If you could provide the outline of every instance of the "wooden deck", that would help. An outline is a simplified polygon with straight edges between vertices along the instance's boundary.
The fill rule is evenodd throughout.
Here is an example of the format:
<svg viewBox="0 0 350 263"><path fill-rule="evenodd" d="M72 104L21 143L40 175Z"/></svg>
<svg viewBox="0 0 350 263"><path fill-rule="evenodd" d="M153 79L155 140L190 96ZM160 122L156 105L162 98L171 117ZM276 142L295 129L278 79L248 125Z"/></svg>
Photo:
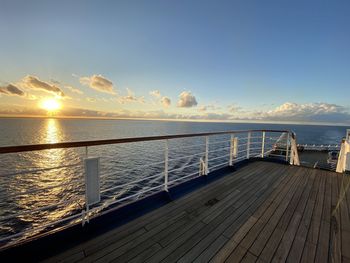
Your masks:
<svg viewBox="0 0 350 263"><path fill-rule="evenodd" d="M145 215L125 225L80 245L50 259L47 261L87 262L238 262L350 262L350 222L349 218L350 202L350 191L348 190L342 202L338 203L341 190L350 180L349 176L345 177L335 173L312 169L258 161L250 164L227 176Z"/></svg>

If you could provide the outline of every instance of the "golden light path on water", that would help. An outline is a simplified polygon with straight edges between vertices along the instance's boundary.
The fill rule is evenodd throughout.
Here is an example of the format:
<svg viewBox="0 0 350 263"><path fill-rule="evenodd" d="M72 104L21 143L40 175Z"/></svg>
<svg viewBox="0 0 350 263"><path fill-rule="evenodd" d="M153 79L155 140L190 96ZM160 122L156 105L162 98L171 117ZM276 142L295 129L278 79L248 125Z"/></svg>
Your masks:
<svg viewBox="0 0 350 263"><path fill-rule="evenodd" d="M81 207L81 201L80 192L82 188L82 181L81 172L75 167L60 167L79 162L80 160L79 154L73 149L53 149L26 153L25 157L35 168L40 170L55 167L59 167L56 169L46 170L29 174L21 178L21 184L16 187L19 192L31 192L31 193L19 195L16 201L16 205L20 210L29 212L22 215L19 218L22 224L27 223L32 227L38 227L63 218L71 214L71 212ZM47 119L38 134L41 143L55 143L63 141L62 132L59 121L55 119ZM54 205L69 201L73 201L68 204L61 204L61 205L33 213L30 212L43 207Z"/></svg>

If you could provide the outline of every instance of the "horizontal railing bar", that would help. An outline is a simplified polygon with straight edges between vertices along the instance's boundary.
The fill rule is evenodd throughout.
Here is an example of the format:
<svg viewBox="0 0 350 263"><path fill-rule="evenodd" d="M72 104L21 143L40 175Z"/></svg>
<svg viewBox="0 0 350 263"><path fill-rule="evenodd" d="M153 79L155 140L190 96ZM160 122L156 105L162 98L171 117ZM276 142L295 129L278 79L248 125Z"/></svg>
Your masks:
<svg viewBox="0 0 350 263"><path fill-rule="evenodd" d="M101 193L103 193L119 188L127 186L140 182L144 181L148 179L153 179L160 176L160 175L164 174L164 172L160 172L162 173L159 173L155 175L137 180L130 182L120 185L117 185L110 188L101 190Z"/></svg>
<svg viewBox="0 0 350 263"><path fill-rule="evenodd" d="M217 141L219 142L213 141L215 142L210 142L210 145L220 144L225 143L230 143L230 140L223 140L221 141Z"/></svg>
<svg viewBox="0 0 350 263"><path fill-rule="evenodd" d="M197 162L195 163L181 167L173 169L168 171L168 173L179 170L184 169L188 167L195 166L193 165L198 165L201 163Z"/></svg>
<svg viewBox="0 0 350 263"><path fill-rule="evenodd" d="M121 172L127 172L131 171L136 170L142 167L150 167L155 166L161 164L162 164L166 161L160 161L162 162L153 163L149 164L139 165L136 167L126 169L118 171ZM110 173L108 174L104 174L99 177L102 179L104 179L109 177L110 175L111 177Z"/></svg>
<svg viewBox="0 0 350 263"><path fill-rule="evenodd" d="M169 151L178 150L189 148L199 147L201 146L205 146L205 144L194 144L192 145L188 145L180 146L182 145L171 147L170 146Z"/></svg>
<svg viewBox="0 0 350 263"><path fill-rule="evenodd" d="M150 188L144 191L139 192L132 195L128 196L125 197L120 199L116 199L115 201L106 201L104 205L103 203L102 205L95 208L89 210L89 212L93 212L94 211L103 209L109 207L111 205L122 202L122 201L130 199L133 197L137 196L141 194L146 193L158 188L163 187L164 187L164 184L160 184L160 185Z"/></svg>
<svg viewBox="0 0 350 263"><path fill-rule="evenodd" d="M227 150L231 148L232 147L225 147L221 148L217 150L214 150L208 152L210 153L221 152Z"/></svg>
<svg viewBox="0 0 350 263"><path fill-rule="evenodd" d="M230 156L230 154L226 154L226 155L219 156L219 157L212 158L211 157L209 161L211 161L219 159L226 158L228 156Z"/></svg>
<svg viewBox="0 0 350 263"><path fill-rule="evenodd" d="M202 155L206 153L204 152L200 152L202 153L198 153L190 155L179 157L173 158L169 158L168 162L169 160L169 162L178 160L187 158L192 157L199 155Z"/></svg>
<svg viewBox="0 0 350 263"><path fill-rule="evenodd" d="M211 171L215 168L217 168L217 167L225 165L228 166L228 162L226 162L216 165L210 167Z"/></svg>
<svg viewBox="0 0 350 263"><path fill-rule="evenodd" d="M171 185L178 181L185 179L192 176L197 175L199 174L198 170L197 172L193 173L190 174L182 177L180 177L169 182L169 185Z"/></svg>
<svg viewBox="0 0 350 263"><path fill-rule="evenodd" d="M185 134L174 135L156 136L127 138L113 139L103 140L83 141L67 142L47 144L35 144L31 145L11 146L0 147L0 154L9 153L23 152L45 150L52 149L71 148L82 147L103 145L112 144L131 143L135 142L150 141L156 141L170 139L197 137L211 136L216 135L233 134L251 132L263 132L261 131L270 132L287 133L290 131L284 130L238 130L236 131L208 132L209 133Z"/></svg>
<svg viewBox="0 0 350 263"><path fill-rule="evenodd" d="M284 157L285 159L286 155L280 155L270 154L267 156L273 156L280 157Z"/></svg>

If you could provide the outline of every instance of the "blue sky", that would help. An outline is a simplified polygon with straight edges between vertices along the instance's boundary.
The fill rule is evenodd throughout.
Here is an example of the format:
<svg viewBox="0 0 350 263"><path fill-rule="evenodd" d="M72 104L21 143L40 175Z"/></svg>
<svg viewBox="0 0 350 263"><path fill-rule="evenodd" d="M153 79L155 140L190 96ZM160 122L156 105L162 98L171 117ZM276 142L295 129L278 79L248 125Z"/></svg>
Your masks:
<svg viewBox="0 0 350 263"><path fill-rule="evenodd" d="M103 112L104 116L126 117L217 119L230 120L243 119L301 121L350 122L348 93L350 80L349 70L350 66L350 1L15 1L1 1L0 18L0 32L2 37L0 44L0 107L2 114L17 113L40 114L23 107L37 104L48 96L54 95L52 91L29 83L27 77L34 77L42 83L60 88L66 95L61 100L61 114L71 115L68 109L90 110L91 116ZM95 75L112 83L113 92L103 92L94 85ZM11 84L23 91L25 95L12 94L7 87ZM171 103L164 106L161 101L165 96ZM150 91L159 91L158 96L150 95ZM73 92L66 85L83 93ZM179 102L182 98L185 102L182 107Z"/></svg>

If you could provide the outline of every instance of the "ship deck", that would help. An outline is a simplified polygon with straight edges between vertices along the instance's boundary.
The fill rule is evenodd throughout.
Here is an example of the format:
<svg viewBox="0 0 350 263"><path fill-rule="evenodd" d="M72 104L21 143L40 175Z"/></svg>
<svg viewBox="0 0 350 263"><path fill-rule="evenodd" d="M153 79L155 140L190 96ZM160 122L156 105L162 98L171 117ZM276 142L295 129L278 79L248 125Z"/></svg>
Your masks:
<svg viewBox="0 0 350 263"><path fill-rule="evenodd" d="M350 200L349 190L342 201L338 203L340 193L350 178L332 172L268 162L255 161L201 188L140 217L124 225L85 242L47 260L51 261L75 262L79 261L88 262L197 262L269 262L273 261L284 262L350 262L350 222L349 218Z"/></svg>

